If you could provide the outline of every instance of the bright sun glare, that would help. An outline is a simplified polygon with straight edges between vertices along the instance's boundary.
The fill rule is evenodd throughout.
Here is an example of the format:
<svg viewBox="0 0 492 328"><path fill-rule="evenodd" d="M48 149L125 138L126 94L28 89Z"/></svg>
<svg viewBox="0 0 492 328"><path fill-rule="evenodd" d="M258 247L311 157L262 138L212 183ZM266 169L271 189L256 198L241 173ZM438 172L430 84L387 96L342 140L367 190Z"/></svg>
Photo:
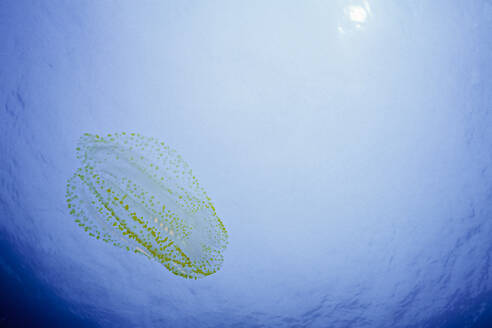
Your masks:
<svg viewBox="0 0 492 328"><path fill-rule="evenodd" d="M355 4L353 2L349 5L346 5L343 10L344 14L338 26L338 30L341 35L348 33L352 31L358 31L362 30L369 20L372 15L370 7L368 1L362 0Z"/></svg>
<svg viewBox="0 0 492 328"><path fill-rule="evenodd" d="M348 15L351 21L358 23L363 23L366 21L367 17L367 12L363 7L359 6L350 6L346 9L348 10Z"/></svg>

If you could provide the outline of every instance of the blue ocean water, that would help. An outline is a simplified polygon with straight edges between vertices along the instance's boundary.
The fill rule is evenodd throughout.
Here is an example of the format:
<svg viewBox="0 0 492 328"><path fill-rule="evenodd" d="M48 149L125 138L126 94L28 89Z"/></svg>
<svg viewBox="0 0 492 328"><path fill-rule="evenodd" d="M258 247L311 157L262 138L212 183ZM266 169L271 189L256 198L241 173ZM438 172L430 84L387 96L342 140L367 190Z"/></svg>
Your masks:
<svg viewBox="0 0 492 328"><path fill-rule="evenodd" d="M363 0L311 1L209 1L38 1L3 0L0 9L0 327L492 327L492 48L492 2L483 0L441 1L405 0L396 2ZM91 238L69 216L65 198L66 182L79 164L74 154L78 138L85 132L105 134L122 131L137 132L166 141L186 159L212 199L230 235L222 270L196 282L176 276L157 263Z"/></svg>

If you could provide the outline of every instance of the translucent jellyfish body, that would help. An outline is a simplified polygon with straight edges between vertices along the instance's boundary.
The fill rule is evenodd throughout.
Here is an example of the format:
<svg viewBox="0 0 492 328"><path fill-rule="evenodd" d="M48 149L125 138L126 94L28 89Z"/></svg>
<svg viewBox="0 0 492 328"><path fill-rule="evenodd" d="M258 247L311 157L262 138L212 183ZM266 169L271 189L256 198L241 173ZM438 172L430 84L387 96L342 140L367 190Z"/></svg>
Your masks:
<svg viewBox="0 0 492 328"><path fill-rule="evenodd" d="M188 165L177 152L158 140L131 133L116 133L104 136L85 134L81 137L77 150L77 156L82 165L67 182L67 198L69 213L75 216L75 222L91 236L95 238L132 252L142 254L161 263L174 274L187 278L196 279L212 274L219 270L223 262L223 252L226 248L228 236L226 229L217 215L211 200L201 186Z"/></svg>

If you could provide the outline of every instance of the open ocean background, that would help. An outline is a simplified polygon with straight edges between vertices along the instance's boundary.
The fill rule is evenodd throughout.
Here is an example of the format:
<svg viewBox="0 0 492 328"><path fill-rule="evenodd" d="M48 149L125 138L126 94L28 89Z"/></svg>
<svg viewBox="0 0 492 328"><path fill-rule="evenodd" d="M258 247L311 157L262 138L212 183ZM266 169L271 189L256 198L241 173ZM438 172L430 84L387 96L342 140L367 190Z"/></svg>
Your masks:
<svg viewBox="0 0 492 328"><path fill-rule="evenodd" d="M492 327L492 2L484 0L319 1L44 1L0 0L0 327L422 327ZM90 238L69 215L65 199L66 181L79 165L75 157L76 142L83 132L104 134L122 131L134 132L164 140L183 156L211 197L230 235L223 268L212 276L194 282L174 275L158 263Z"/></svg>

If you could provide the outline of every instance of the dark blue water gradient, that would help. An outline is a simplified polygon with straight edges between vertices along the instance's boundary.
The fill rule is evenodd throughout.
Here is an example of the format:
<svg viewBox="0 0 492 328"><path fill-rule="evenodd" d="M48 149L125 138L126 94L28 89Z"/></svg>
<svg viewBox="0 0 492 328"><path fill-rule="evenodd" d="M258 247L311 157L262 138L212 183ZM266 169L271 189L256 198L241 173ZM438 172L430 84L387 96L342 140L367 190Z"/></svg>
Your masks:
<svg viewBox="0 0 492 328"><path fill-rule="evenodd" d="M88 327L98 327L97 323L89 318L84 318L73 312L73 306L67 303L53 292L52 288L41 281L27 264L16 250L16 246L12 246L12 241L5 240L6 234L3 230L0 242L1 263L0 270L0 327L73 327L77 328Z"/></svg>

